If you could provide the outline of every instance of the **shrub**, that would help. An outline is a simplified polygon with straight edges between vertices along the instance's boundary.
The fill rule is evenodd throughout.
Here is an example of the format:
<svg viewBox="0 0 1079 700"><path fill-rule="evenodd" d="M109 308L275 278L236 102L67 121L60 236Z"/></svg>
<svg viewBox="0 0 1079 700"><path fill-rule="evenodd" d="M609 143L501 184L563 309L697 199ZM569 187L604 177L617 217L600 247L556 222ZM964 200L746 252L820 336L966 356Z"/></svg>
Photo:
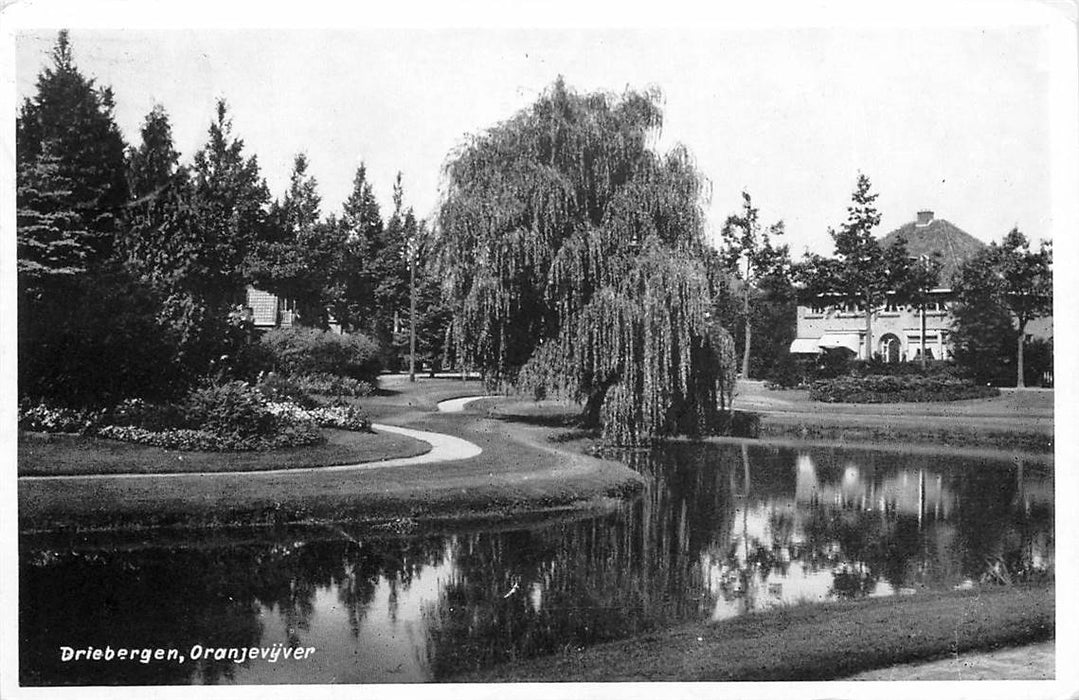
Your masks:
<svg viewBox="0 0 1079 700"><path fill-rule="evenodd" d="M375 385L368 381L356 379L352 377L326 374L318 374L314 375L303 375L296 377L296 381L310 393L338 396L359 397L369 396L375 392Z"/></svg>
<svg viewBox="0 0 1079 700"><path fill-rule="evenodd" d="M805 361L801 360L791 353L787 353L775 362L765 379L765 386L770 389L788 389L796 387L804 383L807 370Z"/></svg>
<svg viewBox="0 0 1079 700"><path fill-rule="evenodd" d="M287 379L295 389L308 395L314 394L337 397L362 397L374 394L375 388L372 383L346 376L327 374L304 374L290 377Z"/></svg>
<svg viewBox="0 0 1079 700"><path fill-rule="evenodd" d="M999 389L976 384L970 381L944 375L938 376L919 376L871 375L863 377L845 377L815 381L811 386L809 395L812 400L831 403L884 403L950 401L995 396L999 395Z"/></svg>
<svg viewBox="0 0 1079 700"><path fill-rule="evenodd" d="M292 376L308 374L326 374L350 377L374 385L381 367L378 344L367 336L360 334L343 335L311 328L295 327L273 330L265 334L260 341L268 352L275 369Z"/></svg>
<svg viewBox="0 0 1079 700"><path fill-rule="evenodd" d="M17 369L20 395L44 399L57 403L98 407L133 396L157 399L174 398L183 394L187 388L183 365L178 361L178 337L156 318L162 301L149 287L122 270L116 269L52 280L37 294L20 294L17 321L18 362Z"/></svg>
<svg viewBox="0 0 1079 700"><path fill-rule="evenodd" d="M151 430L162 430L185 427L187 420L186 413L181 406L174 404L156 404L147 402L140 399L127 399L106 412L102 420L102 424L114 426L134 426Z"/></svg>
<svg viewBox="0 0 1079 700"><path fill-rule="evenodd" d="M234 434L240 436L266 436L274 434L280 426L280 421L269 409L266 400L260 392L249 384L240 380L198 389L190 394L184 405L186 421L189 426L223 435Z"/></svg>
<svg viewBox="0 0 1079 700"><path fill-rule="evenodd" d="M1047 340L1036 338L1025 342L1024 347L1024 381L1027 386L1051 386L1053 379L1053 346L1052 339Z"/></svg>
<svg viewBox="0 0 1079 700"><path fill-rule="evenodd" d="M319 404L297 380L272 371L259 376L256 387L260 394L268 401L272 403L281 403L286 402L293 403L305 408L313 408Z"/></svg>
<svg viewBox="0 0 1079 700"><path fill-rule="evenodd" d="M954 362L941 360L928 361L924 370L919 361L907 361L890 363L875 361L854 360L849 363L849 371L852 376L948 376L958 378L966 378L962 370Z"/></svg>

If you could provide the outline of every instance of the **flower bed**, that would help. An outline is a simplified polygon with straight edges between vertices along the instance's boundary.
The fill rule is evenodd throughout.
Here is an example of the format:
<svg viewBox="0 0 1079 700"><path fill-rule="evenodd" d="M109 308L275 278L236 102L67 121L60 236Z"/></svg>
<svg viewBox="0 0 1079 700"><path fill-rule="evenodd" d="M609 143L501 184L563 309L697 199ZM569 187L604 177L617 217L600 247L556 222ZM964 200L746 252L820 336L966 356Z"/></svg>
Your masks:
<svg viewBox="0 0 1079 700"><path fill-rule="evenodd" d="M862 377L843 377L814 381L810 388L809 396L812 400L829 403L882 403L951 401L999 396L999 389L976 384L970 381L945 375L928 376L912 375L871 375Z"/></svg>
<svg viewBox="0 0 1079 700"><path fill-rule="evenodd" d="M261 451L318 444L325 440L315 424L290 426L271 436L243 436L235 434L224 435L205 430L187 429L172 429L154 431L132 426L104 426L95 433L97 437L171 449L190 451Z"/></svg>
<svg viewBox="0 0 1079 700"><path fill-rule="evenodd" d="M28 431L74 433L179 450L216 451L257 451L314 445L325 440L319 428L333 428L354 431L370 431L370 419L360 408L348 404L318 405L300 395L294 398L273 400L257 387L240 381L197 389L183 403L176 405L153 404L137 399L129 399L108 410L75 409L22 402L19 408L19 428Z"/></svg>

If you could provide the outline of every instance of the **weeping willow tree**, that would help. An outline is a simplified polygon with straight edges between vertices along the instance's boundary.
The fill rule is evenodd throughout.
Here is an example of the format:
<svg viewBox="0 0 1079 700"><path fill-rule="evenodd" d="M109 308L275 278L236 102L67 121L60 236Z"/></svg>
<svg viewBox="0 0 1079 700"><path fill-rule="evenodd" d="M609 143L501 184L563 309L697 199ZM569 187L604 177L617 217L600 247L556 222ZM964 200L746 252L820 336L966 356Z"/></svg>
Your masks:
<svg viewBox="0 0 1079 700"><path fill-rule="evenodd" d="M583 418L616 442L631 443L673 433L697 433L714 430L729 415L733 373L733 347L729 334L709 316L714 289L703 232L703 180L683 147L661 156L652 148L662 122L658 91L576 95L559 79L532 107L466 142L449 157L444 170L445 189L436 236L437 268L454 311L453 336L459 358L485 371L489 383L543 396L569 397L584 404Z"/></svg>

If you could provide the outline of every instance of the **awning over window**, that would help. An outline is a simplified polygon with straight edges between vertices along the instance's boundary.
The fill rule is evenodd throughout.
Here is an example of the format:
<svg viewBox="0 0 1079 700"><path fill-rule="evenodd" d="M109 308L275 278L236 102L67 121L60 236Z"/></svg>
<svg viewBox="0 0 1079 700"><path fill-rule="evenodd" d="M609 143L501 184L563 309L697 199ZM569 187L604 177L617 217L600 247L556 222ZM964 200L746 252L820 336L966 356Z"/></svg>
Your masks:
<svg viewBox="0 0 1079 700"><path fill-rule="evenodd" d="M815 338L796 338L791 343L789 352L797 354L819 354L820 350L819 344L819 339Z"/></svg>
<svg viewBox="0 0 1079 700"><path fill-rule="evenodd" d="M818 344L819 347L828 349L844 347L858 354L860 347L859 336L856 334L825 334L819 339Z"/></svg>

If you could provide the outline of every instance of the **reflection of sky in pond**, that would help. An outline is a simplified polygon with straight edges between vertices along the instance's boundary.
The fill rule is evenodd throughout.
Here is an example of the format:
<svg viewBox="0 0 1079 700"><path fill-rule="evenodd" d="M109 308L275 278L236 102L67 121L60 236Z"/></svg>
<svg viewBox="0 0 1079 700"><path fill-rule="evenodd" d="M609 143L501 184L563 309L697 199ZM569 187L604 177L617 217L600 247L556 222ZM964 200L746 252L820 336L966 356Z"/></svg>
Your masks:
<svg viewBox="0 0 1079 700"><path fill-rule="evenodd" d="M463 531L443 536L350 535L346 525L277 540L267 535L230 544L229 537L171 547L142 547L126 551L38 541L25 545L21 563L22 680L27 684L328 683L398 682L447 678L463 670L576 648L690 620L720 620L748 612L836 599L894 595L1053 576L1052 464L832 449L794 450L764 445L680 445L622 456L649 481L644 494L609 514L515 530ZM313 646L318 650L309 661L224 663L134 669L57 663L57 646L107 644Z"/></svg>

